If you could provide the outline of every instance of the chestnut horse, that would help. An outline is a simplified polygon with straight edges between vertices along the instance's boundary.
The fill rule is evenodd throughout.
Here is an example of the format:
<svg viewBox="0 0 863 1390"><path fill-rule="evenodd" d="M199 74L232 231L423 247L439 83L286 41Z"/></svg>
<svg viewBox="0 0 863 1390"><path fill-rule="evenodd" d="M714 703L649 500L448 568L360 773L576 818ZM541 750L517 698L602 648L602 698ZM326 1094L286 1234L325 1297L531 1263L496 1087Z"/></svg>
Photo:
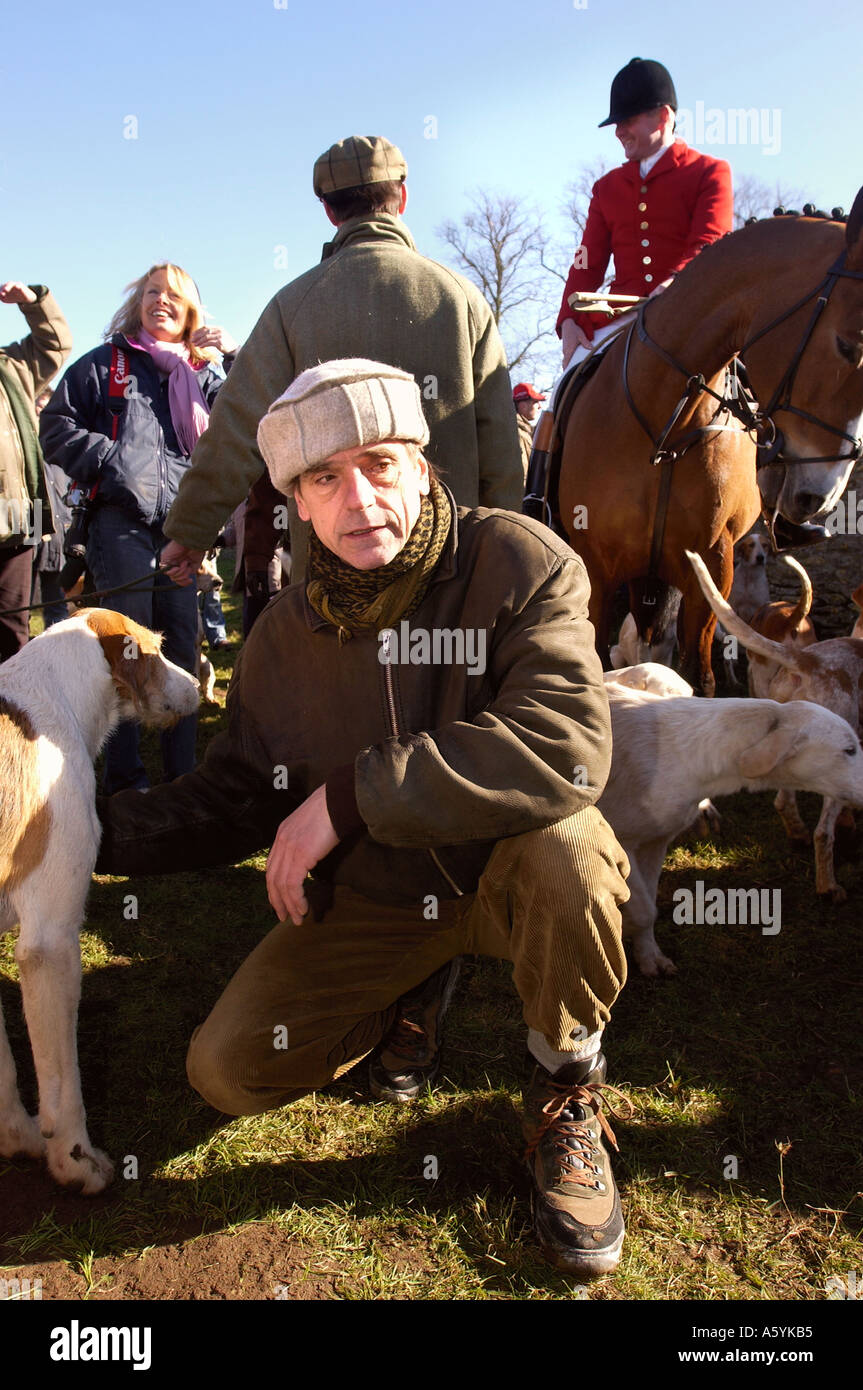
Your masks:
<svg viewBox="0 0 863 1390"><path fill-rule="evenodd" d="M863 196L861 188L846 226L826 219L782 217L750 225L705 248L661 295L645 304L638 322L616 338L576 399L564 435L558 496L560 516L574 549L584 558L592 588L590 615L596 629L598 650L606 663L612 602L619 587L628 582L637 619L639 584L647 575L684 593L679 630L684 674L708 695L714 688L710 657L715 618L685 557L686 548L702 555L718 588L727 599L733 579L733 546L764 511L799 522L829 510L840 497L863 446L858 438L863 405ZM741 353L761 409L744 424L720 404L728 363ZM664 456L673 455L664 532L651 570L650 560ZM761 447L756 478L756 436Z"/></svg>

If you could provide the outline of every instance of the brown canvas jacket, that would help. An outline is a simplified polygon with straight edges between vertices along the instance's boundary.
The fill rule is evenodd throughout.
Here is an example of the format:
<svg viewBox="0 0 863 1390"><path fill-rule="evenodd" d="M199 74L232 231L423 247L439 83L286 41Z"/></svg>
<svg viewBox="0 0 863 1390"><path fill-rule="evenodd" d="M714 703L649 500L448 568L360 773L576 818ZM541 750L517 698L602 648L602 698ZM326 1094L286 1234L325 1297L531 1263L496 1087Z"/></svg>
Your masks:
<svg viewBox="0 0 863 1390"><path fill-rule="evenodd" d="M339 645L336 631L309 608L303 585L293 585L271 602L256 624L239 661L228 695L229 730L214 740L200 769L144 796L123 792L99 804L105 830L98 871L123 874L167 872L238 860L271 843L279 822L345 763L354 765L356 798L366 829L346 838L315 873L377 899L405 902L472 891L496 840L555 823L599 798L610 765L610 720L592 626L587 619L588 582L582 561L547 529L524 517L501 511L461 509L431 586L409 623L413 643L453 629L485 634L485 670L472 675L468 663L411 664L381 662L382 642L370 634Z"/></svg>

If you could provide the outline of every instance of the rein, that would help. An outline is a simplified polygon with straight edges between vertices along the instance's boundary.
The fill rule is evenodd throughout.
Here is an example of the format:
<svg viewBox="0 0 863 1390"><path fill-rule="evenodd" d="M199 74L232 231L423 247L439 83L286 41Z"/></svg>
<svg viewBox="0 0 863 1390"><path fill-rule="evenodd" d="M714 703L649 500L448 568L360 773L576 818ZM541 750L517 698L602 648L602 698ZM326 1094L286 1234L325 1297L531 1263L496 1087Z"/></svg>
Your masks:
<svg viewBox="0 0 863 1390"><path fill-rule="evenodd" d="M719 406L740 420L747 432L753 433L761 455L757 467L775 462L783 464L855 461L863 454L863 439L852 435L791 404L791 394L801 359L819 319L839 278L863 279L863 273L844 269L844 250L818 286L778 316L745 343L738 354L742 356L755 344L817 296L812 315L786 369L765 408L753 412L745 395L735 397L718 393L708 386L702 373L691 373L649 335L644 322L646 303L639 309L637 318L628 331L624 354L623 373L624 392L632 413L654 446L651 465L677 459L704 433L706 426L695 427L677 441L674 449L667 449L666 444L685 408L703 394L713 396ZM634 330L642 342L671 367L686 378L686 389L657 439L635 403L628 385L629 357ZM784 459L780 456L785 439L772 418L779 410L794 414L850 443L852 452L812 458Z"/></svg>
<svg viewBox="0 0 863 1390"><path fill-rule="evenodd" d="M623 383L625 398L635 418L654 446L654 452L650 459L651 466L676 460L704 434L710 430L711 426L696 426L679 438L673 450L666 447L667 442L684 410L702 394L711 395L717 402L717 416L723 408L741 420L745 428L750 429L758 424L745 396L732 396L718 393L708 386L702 373L691 374L647 334L643 321L644 305L635 321L630 325L625 342L623 366ZM628 385L629 363L633 334L636 330L640 339L669 365L686 377L686 389L657 438L635 402Z"/></svg>
<svg viewBox="0 0 863 1390"><path fill-rule="evenodd" d="M803 353L839 278L863 279L863 272L849 271L844 266L846 252L843 251L827 272L822 282L810 293L774 320L747 342L741 350L741 355L815 296L817 299L809 322L788 367L776 387L770 401L761 414L773 426L774 436L759 466L763 466L775 460L787 465L796 462L810 463L851 461L859 459L863 450L863 440L827 423L791 404L791 395L796 375ZM781 459L781 450L784 442L780 431L776 430L772 417L779 410L794 414L852 444L852 452L845 454L799 459ZM779 400L784 390L784 399Z"/></svg>
<svg viewBox="0 0 863 1390"><path fill-rule="evenodd" d="M683 411L703 394L711 395L718 404L713 420L724 410L741 420L747 432L758 428L758 422L743 391L731 395L718 393L708 386L702 373L691 374L647 334L644 324L645 303L639 309L637 319L629 327L624 348L623 383L625 396L631 410L639 424L655 447L649 463L662 466L653 525L646 588L641 600L644 607L655 607L659 596L657 584L660 561L663 546L674 464L694 444L706 434L718 428L711 424L693 427L677 440L674 448L667 448L667 440L674 430ZM634 331L638 332L639 339L656 352L669 365L687 378L685 392L676 404L658 439L654 437L648 424L636 405L628 385L629 359ZM740 379L731 363L726 370L726 384L730 373L735 384Z"/></svg>

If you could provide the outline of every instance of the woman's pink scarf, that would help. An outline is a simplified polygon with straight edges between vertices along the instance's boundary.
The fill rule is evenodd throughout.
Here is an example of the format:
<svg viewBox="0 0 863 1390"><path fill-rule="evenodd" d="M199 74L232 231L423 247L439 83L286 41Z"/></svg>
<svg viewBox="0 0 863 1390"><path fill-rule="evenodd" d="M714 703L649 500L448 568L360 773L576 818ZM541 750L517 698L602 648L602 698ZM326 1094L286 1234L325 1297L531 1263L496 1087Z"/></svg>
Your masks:
<svg viewBox="0 0 863 1390"><path fill-rule="evenodd" d="M127 337L128 344L149 353L158 369L169 375L168 393L171 418L178 441L184 453L190 457L196 443L208 426L209 410L196 375L189 362L189 350L184 342L168 342L157 340L146 330L139 328L137 338Z"/></svg>

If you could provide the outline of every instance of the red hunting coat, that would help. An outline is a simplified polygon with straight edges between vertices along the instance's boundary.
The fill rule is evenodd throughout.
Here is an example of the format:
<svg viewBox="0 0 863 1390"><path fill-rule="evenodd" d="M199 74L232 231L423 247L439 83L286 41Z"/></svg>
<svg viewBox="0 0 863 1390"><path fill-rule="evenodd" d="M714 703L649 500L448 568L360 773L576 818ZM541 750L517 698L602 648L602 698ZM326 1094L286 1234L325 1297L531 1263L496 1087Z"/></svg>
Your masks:
<svg viewBox="0 0 863 1390"><path fill-rule="evenodd" d="M670 275L679 272L702 248L732 230L733 198L729 163L699 153L677 139L643 179L640 174L639 161L628 161L600 178L594 186L582 243L570 269L556 326L559 336L564 319L573 317L590 337L595 327L610 322L605 314L578 314L566 302L573 291L594 291L602 284L610 258L614 256L615 276L610 292L645 296Z"/></svg>

